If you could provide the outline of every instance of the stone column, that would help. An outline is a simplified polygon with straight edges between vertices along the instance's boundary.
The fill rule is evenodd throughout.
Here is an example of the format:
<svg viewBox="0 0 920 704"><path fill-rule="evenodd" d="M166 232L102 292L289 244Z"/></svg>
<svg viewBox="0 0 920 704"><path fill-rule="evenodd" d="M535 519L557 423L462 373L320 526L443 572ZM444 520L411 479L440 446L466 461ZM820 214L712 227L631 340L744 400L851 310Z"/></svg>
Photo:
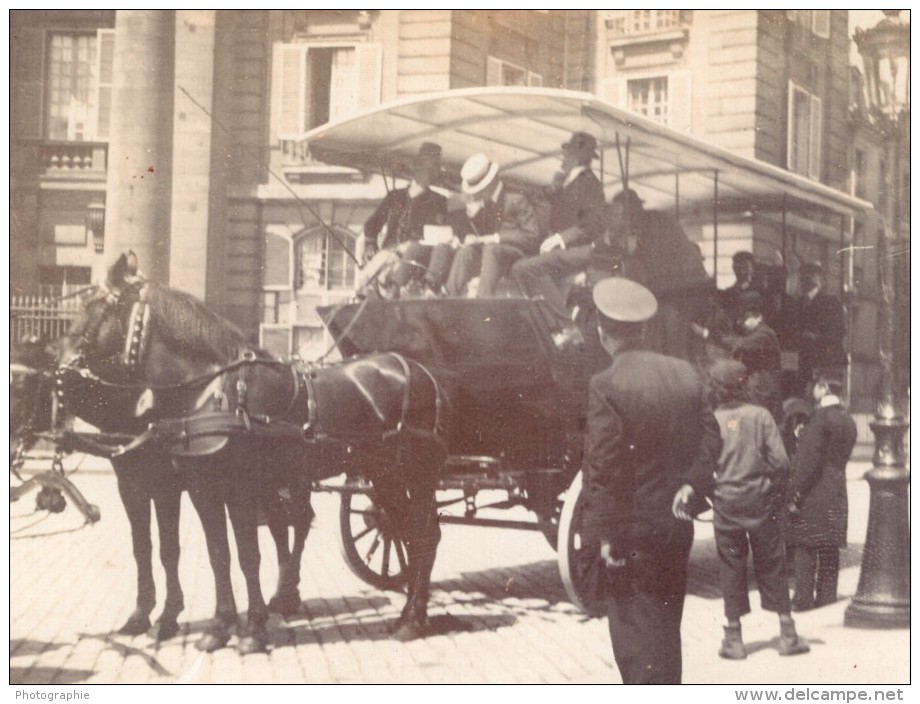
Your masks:
<svg viewBox="0 0 920 704"><path fill-rule="evenodd" d="M172 201L170 280L172 286L205 300L207 291L209 211L213 105L215 28L216 12L212 10L177 10L175 32L175 66Z"/></svg>
<svg viewBox="0 0 920 704"><path fill-rule="evenodd" d="M106 234L114 246L106 248L109 261L130 248L137 254L141 270L150 280L169 284L170 233L175 12L171 10L118 10L116 16L112 124L109 144L106 216Z"/></svg>

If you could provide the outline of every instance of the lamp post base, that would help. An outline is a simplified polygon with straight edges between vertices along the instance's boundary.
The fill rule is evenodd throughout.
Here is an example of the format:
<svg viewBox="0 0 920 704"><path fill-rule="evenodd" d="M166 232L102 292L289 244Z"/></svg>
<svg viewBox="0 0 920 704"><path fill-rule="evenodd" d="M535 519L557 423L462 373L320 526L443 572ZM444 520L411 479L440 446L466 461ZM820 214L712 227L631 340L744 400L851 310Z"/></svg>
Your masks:
<svg viewBox="0 0 920 704"><path fill-rule="evenodd" d="M858 628L910 628L909 473L904 466L900 449L907 424L902 417L877 420L871 425L877 439L875 466L865 475L870 487L869 519L857 593L845 612L844 626Z"/></svg>

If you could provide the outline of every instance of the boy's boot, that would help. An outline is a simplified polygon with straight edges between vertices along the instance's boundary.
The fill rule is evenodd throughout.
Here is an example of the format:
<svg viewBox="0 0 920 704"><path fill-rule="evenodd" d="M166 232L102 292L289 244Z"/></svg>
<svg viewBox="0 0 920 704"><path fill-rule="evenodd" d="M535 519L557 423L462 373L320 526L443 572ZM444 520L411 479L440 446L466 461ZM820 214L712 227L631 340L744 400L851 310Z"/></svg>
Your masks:
<svg viewBox="0 0 920 704"><path fill-rule="evenodd" d="M790 619L787 621L781 621L781 630L779 648L779 654L783 656L788 656L806 653L810 652L810 646L805 642L799 638L793 621Z"/></svg>
<svg viewBox="0 0 920 704"><path fill-rule="evenodd" d="M742 638L740 625L731 625L723 627L725 635L719 653L720 657L733 660L739 660L747 658L747 653Z"/></svg>

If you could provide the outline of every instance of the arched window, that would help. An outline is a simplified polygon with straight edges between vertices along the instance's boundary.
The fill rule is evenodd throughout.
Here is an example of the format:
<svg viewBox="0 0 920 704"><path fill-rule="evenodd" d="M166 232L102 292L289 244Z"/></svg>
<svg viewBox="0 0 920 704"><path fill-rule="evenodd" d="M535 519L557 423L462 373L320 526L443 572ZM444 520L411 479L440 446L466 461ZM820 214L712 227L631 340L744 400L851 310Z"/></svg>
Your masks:
<svg viewBox="0 0 920 704"><path fill-rule="evenodd" d="M355 265L350 253L354 251L355 234L346 228L335 225L328 227L317 225L300 232L294 236L294 291L307 291L352 289L355 281Z"/></svg>

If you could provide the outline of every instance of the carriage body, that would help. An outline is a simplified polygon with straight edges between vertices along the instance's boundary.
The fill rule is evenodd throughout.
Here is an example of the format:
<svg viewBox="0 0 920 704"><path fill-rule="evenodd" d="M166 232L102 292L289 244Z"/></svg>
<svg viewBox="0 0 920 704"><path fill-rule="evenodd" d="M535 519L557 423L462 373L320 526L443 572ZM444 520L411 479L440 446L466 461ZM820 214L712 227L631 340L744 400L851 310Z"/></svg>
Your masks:
<svg viewBox="0 0 920 704"><path fill-rule="evenodd" d="M440 506L463 502L462 514L442 510L440 523L541 530L566 565L577 536L560 529L566 492L580 469L587 408L587 389L591 376L609 361L598 344L589 344L560 350L554 345L543 301L520 298L493 298L489 299L377 300L318 309L344 359L379 352L396 352L424 364L441 386L448 404L445 432L447 455L439 476ZM375 586L391 588L400 586L399 574L380 574L352 539L366 530L374 498L359 497L363 486L360 472L346 481L341 518L343 556L356 574ZM528 510L535 521L483 517L482 508L514 509L520 507ZM503 501L483 505L482 496L492 491L504 492ZM349 522L357 515L357 527ZM379 527L386 521L377 516Z"/></svg>

